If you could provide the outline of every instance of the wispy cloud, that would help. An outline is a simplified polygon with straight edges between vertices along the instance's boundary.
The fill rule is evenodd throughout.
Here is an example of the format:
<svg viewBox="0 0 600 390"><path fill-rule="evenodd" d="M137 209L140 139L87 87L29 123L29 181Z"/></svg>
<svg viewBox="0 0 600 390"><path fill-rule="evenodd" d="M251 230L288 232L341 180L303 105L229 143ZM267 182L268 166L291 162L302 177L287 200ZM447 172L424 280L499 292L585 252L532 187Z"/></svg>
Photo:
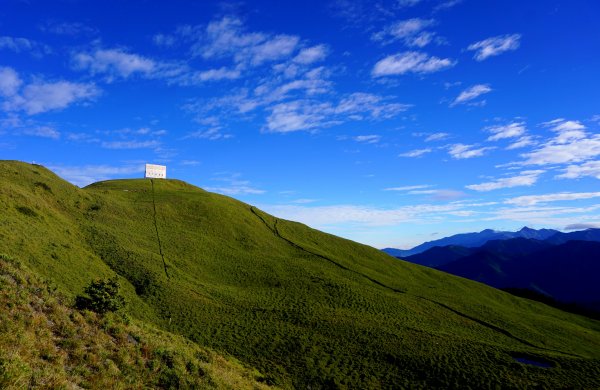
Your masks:
<svg viewBox="0 0 600 390"><path fill-rule="evenodd" d="M486 94L492 91L492 88L487 84L477 84L462 91L457 97L450 105L451 107L469 102L477 98L482 95Z"/></svg>
<svg viewBox="0 0 600 390"><path fill-rule="evenodd" d="M522 148L536 144L535 143L534 138L531 136L526 135L521 137L517 140L509 145L506 149L508 150L512 150Z"/></svg>
<svg viewBox="0 0 600 390"><path fill-rule="evenodd" d="M503 139L520 137L524 135L526 131L525 122L515 122L505 125L490 126L484 129L493 134L488 137L488 141L497 141Z"/></svg>
<svg viewBox="0 0 600 390"><path fill-rule="evenodd" d="M191 49L192 54L206 59L213 58L232 58L236 63L251 66L257 66L267 62L277 61L289 57L299 48L300 38L294 35L274 35L262 32L248 32L240 19L232 16L227 16L213 21L205 26L184 26L178 29L178 34L194 42Z"/></svg>
<svg viewBox="0 0 600 390"><path fill-rule="evenodd" d="M474 58L478 61L482 61L490 57L499 55L507 51L515 50L519 48L521 36L520 34L511 34L509 35L504 35L492 37L481 41L476 42L468 46L467 50L471 51L475 51Z"/></svg>
<svg viewBox="0 0 600 390"><path fill-rule="evenodd" d="M207 191L211 191L227 195L235 196L238 195L257 195L264 194L266 191L257 188L251 185L250 181L241 179L241 175L238 173L233 174L219 173L211 180L223 183L225 185L211 186L204 187Z"/></svg>
<svg viewBox="0 0 600 390"><path fill-rule="evenodd" d="M9 67L0 67L0 96L11 96L16 94L20 87L22 82L17 72L13 69Z"/></svg>
<svg viewBox="0 0 600 390"><path fill-rule="evenodd" d="M409 73L423 74L437 72L451 67L455 65L456 61L446 58L439 58L434 56L430 56L424 53L412 51L408 51L388 56L377 62L372 71L373 77L378 77L398 75Z"/></svg>
<svg viewBox="0 0 600 390"><path fill-rule="evenodd" d="M44 32L59 35L64 35L73 37L78 36L84 36L97 34L98 30L90 26L80 22L49 22L45 24L40 26L40 30Z"/></svg>
<svg viewBox="0 0 600 390"><path fill-rule="evenodd" d="M151 75L156 72L159 67L158 63L151 59L140 55L129 53L121 49L97 49L89 53L85 52L74 53L72 57L73 66L77 69L88 70L93 74L105 74L111 80L118 78L127 78L135 74L141 74L147 76Z"/></svg>
<svg viewBox="0 0 600 390"><path fill-rule="evenodd" d="M557 135L552 138L540 144L538 148L530 152L521 155L526 159L519 164L528 165L541 165L573 163L577 163L587 161L600 155L600 134L590 134L585 131L585 126L579 122L575 121L559 119L541 124L545 127L549 127Z"/></svg>
<svg viewBox="0 0 600 390"><path fill-rule="evenodd" d="M433 151L429 148L425 148L423 149L417 149L413 150L403 153L399 154L399 157L409 157L411 158L420 157Z"/></svg>
<svg viewBox="0 0 600 390"><path fill-rule="evenodd" d="M0 92L8 97L4 103L3 108L8 111L25 111L27 114L32 115L50 111L63 109L75 103L88 102L92 100L100 94L100 89L91 83L77 83L66 81L47 82L38 80L26 85L19 92L18 90L21 83L17 74L11 68L3 68L0 72Z"/></svg>
<svg viewBox="0 0 600 390"><path fill-rule="evenodd" d="M432 187L432 185L410 185L412 186L407 186L393 187L385 188L384 191L397 191L402 192L416 190L421 190Z"/></svg>
<svg viewBox="0 0 600 390"><path fill-rule="evenodd" d="M562 193L557 193L538 195L532 195L516 197L505 200L505 204L512 204L520 206L530 206L542 203L542 204L559 201L571 201L576 200L596 198L600 197L600 192L582 192L578 193L570 192L560 192Z"/></svg>
<svg viewBox="0 0 600 390"><path fill-rule="evenodd" d="M189 133L183 138L186 139L192 138L193 139L205 139L213 141L215 140L228 139L233 137L233 135L226 133L219 127L214 127L204 130L200 130Z"/></svg>
<svg viewBox="0 0 600 390"><path fill-rule="evenodd" d="M294 58L293 62L302 64L307 65L324 60L328 54L328 49L326 45L322 44L302 49Z"/></svg>
<svg viewBox="0 0 600 390"><path fill-rule="evenodd" d="M431 19L412 18L410 19L398 21L390 25L386 26L383 30L373 34L371 37L372 40L386 44L399 40L403 41L406 46L423 47L429 44L435 37L435 33L428 31L424 31L429 27L435 25L435 21Z"/></svg>
<svg viewBox="0 0 600 390"><path fill-rule="evenodd" d="M478 147L478 145L455 144L449 146L449 153L452 158L457 159L465 159L483 156L487 151L495 149L495 147Z"/></svg>
<svg viewBox="0 0 600 390"><path fill-rule="evenodd" d="M388 209L357 205L314 206L316 207L293 205L261 205L262 209L286 219L302 222L314 227L327 227L342 224L346 226L357 224L371 227L378 226L387 226L411 222L423 222L432 217L438 218L448 217L451 213L461 210L463 206L451 203L449 204L426 204Z"/></svg>
<svg viewBox="0 0 600 390"><path fill-rule="evenodd" d="M522 186L531 186L536 183L540 175L544 173L544 170L531 170L521 172L520 174L515 176L502 178L492 181L479 184L467 185L466 188L476 191L484 192L489 191L506 188L510 188Z"/></svg>
<svg viewBox="0 0 600 390"><path fill-rule="evenodd" d="M453 7L463 2L463 0L442 0L439 4L434 7L433 11L436 12L441 11L452 8Z"/></svg>
<svg viewBox="0 0 600 390"><path fill-rule="evenodd" d="M573 179L578 179L584 177L594 177L600 180L600 161L596 160L590 161L578 165L576 164L570 165L563 169L564 173L557 176L558 178Z"/></svg>
<svg viewBox="0 0 600 390"><path fill-rule="evenodd" d="M22 133L26 135L45 138L58 139L60 138L60 132L54 128L49 126L36 126L38 127L28 128L24 129Z"/></svg>
<svg viewBox="0 0 600 390"><path fill-rule="evenodd" d="M572 224L565 226L564 230L570 231L581 230L592 229L596 229L600 228L600 222L598 223L578 223Z"/></svg>
<svg viewBox="0 0 600 390"><path fill-rule="evenodd" d="M429 135L425 138L425 142L441 141L449 138L450 136L450 134L442 132L437 132L439 133L434 133Z"/></svg>
<svg viewBox="0 0 600 390"><path fill-rule="evenodd" d="M18 37L4 36L0 36L0 50L5 49L13 51L17 53L23 52L27 52L36 57L40 57L44 55L50 54L52 51L49 46L26 38Z"/></svg>
<svg viewBox="0 0 600 390"><path fill-rule="evenodd" d="M101 143L101 147L108 149L138 149L155 148L159 146L160 142L156 140L145 140L141 141L133 140L129 140L127 141L105 141Z"/></svg>
<svg viewBox="0 0 600 390"><path fill-rule="evenodd" d="M265 131L283 133L297 131L311 131L321 128L326 128L349 121L363 120L367 119L376 120L391 118L408 109L411 105L389 102L380 96L364 93L355 93L341 99L336 105L329 102L322 102L314 100L296 100L277 104L272 107L265 126Z"/></svg>
<svg viewBox="0 0 600 390"><path fill-rule="evenodd" d="M140 174L139 178L144 170L144 166L141 164L126 165L122 166L98 165L68 166L52 164L48 164L47 167L59 176L76 185L82 187L92 183L124 176L129 177L134 174Z"/></svg>
<svg viewBox="0 0 600 390"><path fill-rule="evenodd" d="M359 136L352 137L354 141L364 143L373 144L378 143L380 142L382 137L379 135L359 135Z"/></svg>

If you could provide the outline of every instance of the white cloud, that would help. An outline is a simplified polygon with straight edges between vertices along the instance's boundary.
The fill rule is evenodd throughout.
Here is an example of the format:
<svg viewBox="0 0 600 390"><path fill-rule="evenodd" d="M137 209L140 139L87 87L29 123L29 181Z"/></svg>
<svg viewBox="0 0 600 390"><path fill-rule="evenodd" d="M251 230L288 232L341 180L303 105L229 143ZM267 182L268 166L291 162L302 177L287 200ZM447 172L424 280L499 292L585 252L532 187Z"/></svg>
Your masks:
<svg viewBox="0 0 600 390"><path fill-rule="evenodd" d="M400 154L399 153L399 157L408 157L412 158L416 157L420 157L433 151L429 148L424 148L426 149L418 149L407 152Z"/></svg>
<svg viewBox="0 0 600 390"><path fill-rule="evenodd" d="M519 48L521 35L519 34L512 34L508 35L504 35L493 37L471 44L466 50L475 51L474 58L478 61L482 61L492 56L496 56L505 52L515 50Z"/></svg>
<svg viewBox="0 0 600 390"><path fill-rule="evenodd" d="M186 139L191 138L202 139L213 140L228 139L234 136L230 134L224 133L220 127L213 127L207 130L201 130L189 133L183 138Z"/></svg>
<svg viewBox="0 0 600 390"><path fill-rule="evenodd" d="M109 149L135 149L154 148L160 145L159 141L155 140L150 140L140 141L131 140L127 141L105 141L101 143L101 147Z"/></svg>
<svg viewBox="0 0 600 390"><path fill-rule="evenodd" d="M568 201L586 199L596 198L600 197L600 192L587 192L581 193L565 192L558 193L539 195L533 195L523 196L507 199L504 203L508 204L512 204L520 206L532 206L540 203L544 204L545 203L560 201Z"/></svg>
<svg viewBox="0 0 600 390"><path fill-rule="evenodd" d="M560 134L555 140L556 143L567 143L570 141L584 138L586 137L585 126L578 121L565 120L561 118L552 121L546 122L541 124L541 126L549 128L554 131Z"/></svg>
<svg viewBox="0 0 600 390"><path fill-rule="evenodd" d="M36 57L51 53L51 50L49 46L25 38L17 37L4 36L0 36L0 49L6 49L11 50L17 53L24 52L29 52Z"/></svg>
<svg viewBox="0 0 600 390"><path fill-rule="evenodd" d="M420 52L408 51L386 57L376 63L372 71L373 77L378 77L396 75L401 75L407 73L411 73L422 74L436 72L454 66L456 61L445 58L444 59L428 55Z"/></svg>
<svg viewBox="0 0 600 390"><path fill-rule="evenodd" d="M171 47L175 45L177 41L175 36L170 35L166 34L155 34L152 39L154 44L158 46L167 47Z"/></svg>
<svg viewBox="0 0 600 390"><path fill-rule="evenodd" d="M451 107L468 102L492 91L492 89L489 85L485 84L477 84L462 91L459 95L450 105Z"/></svg>
<svg viewBox="0 0 600 390"><path fill-rule="evenodd" d="M565 226L564 230L570 231L577 230L596 229L600 228L600 223L574 223L576 224L572 224Z"/></svg>
<svg viewBox="0 0 600 390"><path fill-rule="evenodd" d="M357 92L349 95L341 100L335 109L336 114L346 114L357 120L362 119L365 115L374 119L389 119L410 108L411 106L407 104L389 102L387 99L377 95L368 93Z"/></svg>
<svg viewBox="0 0 600 390"><path fill-rule="evenodd" d="M439 133L434 133L429 135L425 138L425 142L429 142L438 141L444 140L450 137L450 134L442 132L437 132Z"/></svg>
<svg viewBox="0 0 600 390"><path fill-rule="evenodd" d="M314 63L322 60L326 58L328 51L327 46L322 44L303 49L295 56L293 60L294 62L306 65Z"/></svg>
<svg viewBox="0 0 600 390"><path fill-rule="evenodd" d="M259 65L265 62L277 60L287 57L294 52L299 42L299 38L297 36L283 35L278 35L248 50L250 58L250 62L254 65Z"/></svg>
<svg viewBox="0 0 600 390"><path fill-rule="evenodd" d="M46 138L56 139L60 138L60 134L57 130L52 127L48 126L39 126L37 127L24 129L22 133L26 135Z"/></svg>
<svg viewBox="0 0 600 390"><path fill-rule="evenodd" d="M156 62L148 58L135 54L128 53L120 49L98 49L90 53L77 53L73 55L72 60L76 69L89 70L94 74L106 74L114 78L120 77L126 78L136 73L141 73L145 75L151 75L157 68Z"/></svg>
<svg viewBox="0 0 600 390"><path fill-rule="evenodd" d="M585 131L585 127L579 121L569 121L562 119L557 119L542 124L542 126L551 128L552 131L558 133L555 137L543 143L536 149L530 152L521 155L526 159L519 164L527 165L544 165L553 164L576 163L585 161L600 155L600 134L589 134Z"/></svg>
<svg viewBox="0 0 600 390"><path fill-rule="evenodd" d="M397 0L397 3L399 7L411 7L416 5L420 3L423 0Z"/></svg>
<svg viewBox="0 0 600 390"><path fill-rule="evenodd" d="M600 135L595 135L587 138L573 140L567 143L563 142L558 142L554 139L547 142L537 149L531 152L521 155L527 159L521 164L530 165L539 165L558 164L578 162L584 161L600 155Z"/></svg>
<svg viewBox="0 0 600 390"><path fill-rule="evenodd" d="M461 3L462 3L463 0L445 0L447 1L443 1L436 6L434 7L433 11L436 12L451 8Z"/></svg>
<svg viewBox="0 0 600 390"><path fill-rule="evenodd" d="M232 57L236 63L243 63L247 65L257 66L266 62L289 58L297 49L300 41L299 37L291 35L272 35L260 32L246 32L241 20L234 17L226 17L210 22L205 28L188 26L179 29L179 33L196 41L192 47L192 53L206 58L213 58Z"/></svg>
<svg viewBox="0 0 600 390"><path fill-rule="evenodd" d="M235 185L237 186L225 187L205 187L204 189L208 191L220 193L226 195L232 196L241 195L257 195L264 194L265 191L250 186L242 185Z"/></svg>
<svg viewBox="0 0 600 390"><path fill-rule="evenodd" d="M302 99L276 104L270 108L271 112L267 119L265 128L267 132L279 132L308 131L340 124L350 120L359 120L370 119L377 120L391 118L411 107L405 104L387 102L384 98L376 95L364 93L354 93L342 99L336 106L329 102L321 102Z"/></svg>
<svg viewBox="0 0 600 390"><path fill-rule="evenodd" d="M218 186L212 186L204 187L205 190L232 196L237 195L257 195L264 194L266 191L253 187L249 181L240 179L241 174L237 173L233 174L219 173L211 180L226 183L226 185Z"/></svg>
<svg viewBox="0 0 600 390"><path fill-rule="evenodd" d="M357 205L316 206L316 207L293 205L261 205L261 209L283 218L307 224L314 227L325 227L338 224L349 225L358 224L371 227L376 226L387 226L412 222L423 222L427 220L444 218L446 213L455 212L461 209L462 205L452 204L434 205L426 204L388 209Z"/></svg>
<svg viewBox="0 0 600 390"><path fill-rule="evenodd" d="M585 163L578 165L573 164L566 167L563 174L556 176L559 178L576 179L589 176L594 178L600 179L600 161L597 160L593 161L589 161Z"/></svg>
<svg viewBox="0 0 600 390"><path fill-rule="evenodd" d="M331 106L326 103L319 103L299 101L278 104L271 108L271 113L268 117L266 127L269 132L276 132L283 133L304 130L312 130L319 127L327 127L340 122L326 120L328 116L324 113L331 111Z"/></svg>
<svg viewBox="0 0 600 390"><path fill-rule="evenodd" d="M533 137L529 136L525 136L521 137L517 140L509 145L506 149L508 150L512 150L534 145Z"/></svg>
<svg viewBox="0 0 600 390"><path fill-rule="evenodd" d="M526 130L524 122L514 122L506 125L502 125L487 127L486 130L492 134L488 139L488 141L495 141L503 139L519 137L525 134Z"/></svg>
<svg viewBox="0 0 600 390"><path fill-rule="evenodd" d="M501 178L494 181L471 185L467 185L466 188L476 191L482 192L505 188L511 188L521 186L531 186L536 183L540 175L546 171L540 170L533 170L531 171L524 171L516 176Z"/></svg>
<svg viewBox="0 0 600 390"><path fill-rule="evenodd" d="M402 191L400 192L406 191L421 190L432 187L432 185L413 185L409 186L393 187L385 188L384 191Z"/></svg>
<svg viewBox="0 0 600 390"><path fill-rule="evenodd" d="M131 177L132 174L140 174L139 178L144 170L144 165L132 165L119 167L104 165L67 166L51 165L46 165L50 170L54 171L57 175L74 184L81 187L99 181L107 180L112 178L126 176Z"/></svg>
<svg viewBox="0 0 600 390"><path fill-rule="evenodd" d="M423 47L430 43L435 36L435 33L424 31L427 28L435 24L433 19L412 18L412 19L398 21L386 27L381 31L372 35L370 39L381 42L385 44L398 40L403 40L407 46Z"/></svg>
<svg viewBox="0 0 600 390"><path fill-rule="evenodd" d="M204 81L217 81L226 79L231 80L237 79L241 77L241 73L239 69L229 69L225 67L221 67L221 68L202 71L195 73L193 77L195 80Z"/></svg>
<svg viewBox="0 0 600 390"><path fill-rule="evenodd" d="M372 144L380 142L382 136L378 135L359 135L352 138L357 142L360 142L365 143Z"/></svg>
<svg viewBox="0 0 600 390"><path fill-rule="evenodd" d="M232 17L224 17L224 18L210 22L203 31L198 31L200 28L189 27L180 29L180 33L189 36L198 40L192 48L193 53L201 56L205 58L222 57L228 55L234 55L249 47L254 47L267 39L266 34L260 33L244 33L242 20Z"/></svg>
<svg viewBox="0 0 600 390"><path fill-rule="evenodd" d="M93 84L89 83L75 83L66 81L50 82L41 82L37 81L24 87L21 93L10 97L4 104L4 109L10 111L24 110L27 114L31 115L50 111L63 109L76 102L84 102L92 100L100 94L100 90Z"/></svg>
<svg viewBox="0 0 600 390"><path fill-rule="evenodd" d="M16 94L18 90L22 83L22 81L19 76L15 70L9 67L0 67L0 95L5 96L11 96Z"/></svg>
<svg viewBox="0 0 600 390"><path fill-rule="evenodd" d="M485 147L477 148L477 145L454 144L449 147L449 153L453 159L466 159L470 158L483 156L487 151L495 149L494 147Z"/></svg>
<svg viewBox="0 0 600 390"><path fill-rule="evenodd" d="M61 35L77 36L84 35L91 35L96 34L99 32L94 28L79 22L65 22L57 23L53 22L49 22L44 25L40 26L40 28L43 32Z"/></svg>

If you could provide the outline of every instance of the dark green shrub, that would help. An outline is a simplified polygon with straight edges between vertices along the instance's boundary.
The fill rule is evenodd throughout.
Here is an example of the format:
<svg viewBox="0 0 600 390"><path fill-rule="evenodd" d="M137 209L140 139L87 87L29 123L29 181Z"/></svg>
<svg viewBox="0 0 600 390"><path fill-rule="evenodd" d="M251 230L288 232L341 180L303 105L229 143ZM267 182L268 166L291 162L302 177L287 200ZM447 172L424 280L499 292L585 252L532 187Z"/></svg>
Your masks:
<svg viewBox="0 0 600 390"><path fill-rule="evenodd" d="M26 216L35 217L38 215L34 210L28 207L24 206L20 206L16 207L17 210L18 211Z"/></svg>
<svg viewBox="0 0 600 390"><path fill-rule="evenodd" d="M82 296L80 295L76 297L76 306L80 309L87 309L102 314L108 312L114 312L119 310L125 306L125 299L119 293L120 285L116 276L110 279L96 280L93 281L83 290L87 296Z"/></svg>
<svg viewBox="0 0 600 390"><path fill-rule="evenodd" d="M35 187L40 188L50 193L52 193L52 191L48 184L47 184L43 182L38 182L40 181L34 183L34 185Z"/></svg>

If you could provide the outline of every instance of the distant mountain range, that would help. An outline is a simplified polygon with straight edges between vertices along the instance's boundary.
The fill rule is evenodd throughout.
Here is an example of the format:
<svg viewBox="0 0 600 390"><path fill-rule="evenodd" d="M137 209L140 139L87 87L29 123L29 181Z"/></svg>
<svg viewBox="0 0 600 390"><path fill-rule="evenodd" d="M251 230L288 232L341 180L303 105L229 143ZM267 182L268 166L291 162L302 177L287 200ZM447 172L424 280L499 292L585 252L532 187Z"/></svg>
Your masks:
<svg viewBox="0 0 600 390"><path fill-rule="evenodd" d="M568 233L564 233L548 229L537 230L524 228L517 232L496 232L485 230L479 233L462 234L423 244L410 250L420 252L401 258L410 262L435 268L443 271L487 284L491 286L536 299L543 297L564 304L575 304L580 307L600 313L600 284L597 279L600 274L600 229L590 229ZM463 242L464 246L454 244L442 246L433 246L423 251L419 249L434 243L458 242ZM475 248L474 244L494 236L504 238L488 240Z"/></svg>
<svg viewBox="0 0 600 390"><path fill-rule="evenodd" d="M452 245L467 247L478 247L492 240L503 240L521 237L530 239L545 240L559 233L564 234L556 230L550 229L540 229L538 230L525 227L516 232L502 231L497 231L490 229L486 229L480 232L468 233L459 234L437 240L425 242L411 249L405 250L393 248L385 248L383 251L395 257L402 257L414 255L425 251L431 248Z"/></svg>

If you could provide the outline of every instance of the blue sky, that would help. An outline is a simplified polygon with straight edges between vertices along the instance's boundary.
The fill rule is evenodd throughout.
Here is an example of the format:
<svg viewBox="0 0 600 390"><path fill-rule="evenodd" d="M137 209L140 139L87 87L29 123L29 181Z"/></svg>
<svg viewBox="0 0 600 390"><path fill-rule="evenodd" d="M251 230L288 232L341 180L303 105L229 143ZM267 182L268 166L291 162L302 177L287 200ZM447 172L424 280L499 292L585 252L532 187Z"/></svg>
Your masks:
<svg viewBox="0 0 600 390"><path fill-rule="evenodd" d="M141 177L144 162L166 164L169 176L254 204L276 215L374 246L407 247L446 235L489 228L514 230L524 225L570 230L600 225L600 23L599 1L506 1L442 0L254 2L142 1L5 1L0 8L0 158L40 163L79 186L106 179Z"/></svg>

